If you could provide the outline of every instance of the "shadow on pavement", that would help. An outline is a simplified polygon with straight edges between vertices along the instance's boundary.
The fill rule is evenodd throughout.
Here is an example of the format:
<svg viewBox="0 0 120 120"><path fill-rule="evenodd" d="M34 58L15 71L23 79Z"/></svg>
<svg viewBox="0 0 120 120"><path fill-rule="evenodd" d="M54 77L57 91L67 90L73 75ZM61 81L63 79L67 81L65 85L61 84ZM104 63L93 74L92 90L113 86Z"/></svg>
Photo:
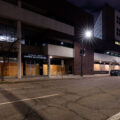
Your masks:
<svg viewBox="0 0 120 120"><path fill-rule="evenodd" d="M14 107L15 107L17 111L21 113L24 117L23 116L23 120L45 120L38 112L24 102L23 101L19 101L21 102L12 103ZM10 92L1 88L0 89L0 93L10 101L7 102L13 101L20 100L20 99Z"/></svg>

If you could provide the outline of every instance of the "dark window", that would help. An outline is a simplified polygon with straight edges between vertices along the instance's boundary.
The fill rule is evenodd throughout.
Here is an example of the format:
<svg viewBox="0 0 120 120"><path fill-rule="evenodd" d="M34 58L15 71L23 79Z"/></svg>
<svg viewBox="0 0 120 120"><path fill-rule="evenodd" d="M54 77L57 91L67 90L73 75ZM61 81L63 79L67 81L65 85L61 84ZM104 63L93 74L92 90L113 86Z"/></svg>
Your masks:
<svg viewBox="0 0 120 120"><path fill-rule="evenodd" d="M119 36L120 36L120 29L118 27L116 30L116 35Z"/></svg>
<svg viewBox="0 0 120 120"><path fill-rule="evenodd" d="M116 21L119 25L120 23L120 17L117 16L116 19Z"/></svg>

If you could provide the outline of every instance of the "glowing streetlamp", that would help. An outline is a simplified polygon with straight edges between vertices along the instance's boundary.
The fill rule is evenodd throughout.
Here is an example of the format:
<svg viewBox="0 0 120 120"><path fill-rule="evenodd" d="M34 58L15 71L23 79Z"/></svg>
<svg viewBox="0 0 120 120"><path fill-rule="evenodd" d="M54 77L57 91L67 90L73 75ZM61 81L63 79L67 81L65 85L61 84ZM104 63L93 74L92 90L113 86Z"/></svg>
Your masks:
<svg viewBox="0 0 120 120"><path fill-rule="evenodd" d="M83 36L81 44L81 48L80 52L81 56L81 76L83 76L83 56L85 56L85 50L83 46L83 38L86 40L91 40L92 36L93 38L93 34L92 30L85 30Z"/></svg>
<svg viewBox="0 0 120 120"><path fill-rule="evenodd" d="M84 34L84 37L87 39L91 39L92 37L92 31L90 30L86 30Z"/></svg>

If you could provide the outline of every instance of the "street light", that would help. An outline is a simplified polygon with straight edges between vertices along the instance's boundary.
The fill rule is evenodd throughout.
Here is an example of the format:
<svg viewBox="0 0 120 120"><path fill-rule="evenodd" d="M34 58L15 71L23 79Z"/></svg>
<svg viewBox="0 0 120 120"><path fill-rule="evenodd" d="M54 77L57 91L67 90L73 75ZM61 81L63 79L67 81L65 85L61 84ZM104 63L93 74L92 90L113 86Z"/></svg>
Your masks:
<svg viewBox="0 0 120 120"><path fill-rule="evenodd" d="M87 39L91 39L92 37L92 31L90 30L86 30L84 34L84 37Z"/></svg>
<svg viewBox="0 0 120 120"><path fill-rule="evenodd" d="M83 45L83 39L87 40L91 40L92 36L93 38L93 34L92 30L85 30L82 38L81 47L80 53L81 57L81 76L83 76L83 56L85 56L85 49Z"/></svg>

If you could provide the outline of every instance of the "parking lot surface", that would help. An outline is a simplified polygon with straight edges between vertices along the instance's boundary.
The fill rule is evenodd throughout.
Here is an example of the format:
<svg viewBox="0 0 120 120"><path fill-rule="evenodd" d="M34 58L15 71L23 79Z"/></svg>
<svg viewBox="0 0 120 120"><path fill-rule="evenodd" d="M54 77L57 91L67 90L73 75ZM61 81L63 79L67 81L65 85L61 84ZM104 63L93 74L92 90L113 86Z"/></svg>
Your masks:
<svg viewBox="0 0 120 120"><path fill-rule="evenodd" d="M0 87L0 120L106 120L112 116L120 112L120 77L110 77L106 76L108 77L89 77L78 79L53 80L44 81L44 80L41 81L16 83L10 84L1 84Z"/></svg>

